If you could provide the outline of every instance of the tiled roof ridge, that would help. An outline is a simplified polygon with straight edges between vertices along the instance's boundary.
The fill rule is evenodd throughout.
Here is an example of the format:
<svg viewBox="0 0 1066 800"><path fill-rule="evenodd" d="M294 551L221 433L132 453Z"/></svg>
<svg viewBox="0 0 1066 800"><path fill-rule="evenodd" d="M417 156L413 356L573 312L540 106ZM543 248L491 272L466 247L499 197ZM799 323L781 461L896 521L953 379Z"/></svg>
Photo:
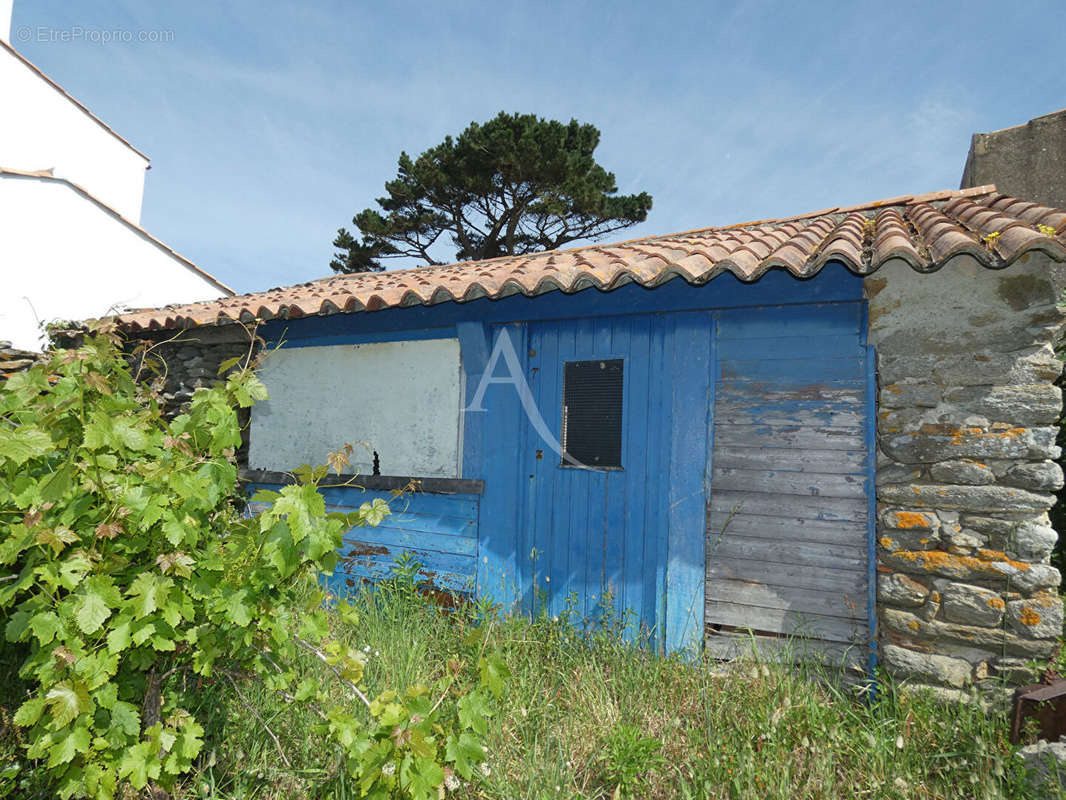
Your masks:
<svg viewBox="0 0 1066 800"><path fill-rule="evenodd" d="M386 271L392 275L409 272L423 273L439 269L465 268L474 265L485 265L522 258L535 258L597 249L606 247L615 248L651 240L657 241L686 236L780 224L836 214L845 214L914 202L931 202L951 199L955 197L970 197L992 194L997 190L994 184L957 190L943 190L917 195L905 195L843 207L832 207L782 218L769 218L717 226L708 226L667 234L654 234L608 243L595 243L566 248L516 255L504 255L488 259L472 260ZM341 273L319 277L305 283L321 283L359 277L367 273Z"/></svg>
<svg viewBox="0 0 1066 800"><path fill-rule="evenodd" d="M800 279L814 276L829 261L841 262L855 274L869 275L891 259L900 259L918 272L933 272L958 256L969 256L987 268L1002 269L1029 252L1039 251L1058 261L1066 261L1066 212L997 193L994 185L914 195L772 219L530 254L396 271L331 276L298 285L209 302L127 313L117 318L128 331L170 329L261 319L284 319L503 297L515 294L533 296L552 291L571 293L594 287L607 292L631 281L651 289L679 276L692 285L704 284L726 271L749 283L772 269L784 269Z"/></svg>
<svg viewBox="0 0 1066 800"><path fill-rule="evenodd" d="M146 162L150 162L150 157L136 147L97 116L50 77L7 42L0 38L0 47L5 49L76 106L102 128L144 159Z"/></svg>
<svg viewBox="0 0 1066 800"><path fill-rule="evenodd" d="M236 292L228 286L137 224L126 217L113 207L98 198L82 186L68 179L54 175L52 169L28 171L0 166L0 177L7 175L16 177L37 179L64 184L76 192L82 195L127 226L146 238L179 261L187 268L200 275L231 296L235 296Z"/></svg>

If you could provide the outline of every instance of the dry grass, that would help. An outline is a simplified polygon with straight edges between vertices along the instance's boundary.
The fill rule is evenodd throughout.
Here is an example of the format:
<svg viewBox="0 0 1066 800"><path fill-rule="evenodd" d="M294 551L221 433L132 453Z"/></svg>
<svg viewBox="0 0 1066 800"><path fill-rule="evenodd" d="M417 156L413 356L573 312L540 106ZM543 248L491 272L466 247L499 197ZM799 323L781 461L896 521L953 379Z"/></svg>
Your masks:
<svg viewBox="0 0 1066 800"><path fill-rule="evenodd" d="M458 798L610 798L614 795L647 798L947 798L1024 797L1016 758L1006 739L1006 720L966 705L942 706L932 697L901 694L885 683L875 704L816 668L790 669L750 660L727 669L678 657L663 657L627 644L614 624L585 635L561 621L516 618L494 622L492 634L512 671L506 701L487 739L491 772L451 795ZM209 747L197 772L182 788L181 797L254 798L344 798L357 796L343 777L331 773L334 757L326 743L310 734L316 719L251 684L241 689L277 734L293 767L283 768L274 745L224 682L205 685L197 715L208 720ZM371 691L434 679L448 656L461 650L462 630L478 622L470 612L447 614L404 591L389 586L360 598L361 620L355 628L336 621L336 633L353 644L378 652L367 673ZM0 743L0 759L13 757L14 734L8 729ZM17 797L49 796L46 788L24 783ZM11 708L11 693L0 704Z"/></svg>

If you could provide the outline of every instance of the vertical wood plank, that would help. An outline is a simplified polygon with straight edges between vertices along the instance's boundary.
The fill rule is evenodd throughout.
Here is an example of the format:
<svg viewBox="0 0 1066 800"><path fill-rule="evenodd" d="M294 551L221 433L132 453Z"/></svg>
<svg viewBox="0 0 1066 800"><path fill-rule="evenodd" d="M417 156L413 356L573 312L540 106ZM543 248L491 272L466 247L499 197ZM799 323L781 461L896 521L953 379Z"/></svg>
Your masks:
<svg viewBox="0 0 1066 800"><path fill-rule="evenodd" d="M563 612L567 596L571 589L570 540L572 533L571 494L575 481L562 473L559 456L544 445L545 474L551 473L552 520L551 529L551 585L546 587L551 598L550 613L555 617ZM547 420L552 430L558 429L556 437L561 443L563 378L563 364L577 357L576 332L572 324L557 327L557 350L555 372L560 376L554 405L548 402L542 407L545 414L555 414Z"/></svg>
<svg viewBox="0 0 1066 800"><path fill-rule="evenodd" d="M509 611L520 601L521 592L520 540L524 525L522 500L524 484L520 474L524 469L521 444L524 438L523 419L519 398L513 386L493 385L485 394L484 413L467 415L482 417L482 462L484 475L492 477L485 482L485 490L481 500L481 520L490 520L489 524L479 523L476 583L478 595L497 603ZM524 325L497 326L492 333L497 337L505 327L518 354L521 363L525 364L526 329ZM468 388L468 394L476 391L476 385ZM520 453L514 451L518 442Z"/></svg>
<svg viewBox="0 0 1066 800"><path fill-rule="evenodd" d="M648 501L645 508L645 530L651 534L644 537L644 560L654 568L646 570L646 602L651 608L646 613L654 623L656 634L655 644L661 651L666 645L667 571L668 537L660 533L668 530L668 504L663 502L664 488L657 482L654 487L649 487ZM651 393L649 418L659 420L658 424L650 426L648 447L651 458L649 469L655 475L668 475L671 414L671 397L668 391ZM668 387L672 367L671 344L676 325L672 316L660 315L656 318L651 345L652 355L649 374L652 386Z"/></svg>
<svg viewBox="0 0 1066 800"><path fill-rule="evenodd" d="M460 476L484 478L483 447L485 411L466 411L483 375L490 355L487 330L483 324L476 322L458 322L456 327L460 345L460 357L464 380L463 407L461 411L460 442L462 457Z"/></svg>
<svg viewBox="0 0 1066 800"><path fill-rule="evenodd" d="M627 579L625 557L625 501L627 492L628 462L623 460L623 470L606 472L606 511L604 533L604 558L608 584L612 591L615 614L620 618L625 618L627 606L626 589ZM596 354L600 356L620 356L624 357L623 378L623 409L622 430L635 425L640 426L644 421L634 419L626 414L626 373L631 363L629 318L612 318L605 327L603 338L609 342L606 349ZM627 458L625 437L623 436L623 459ZM645 386L640 391L648 391Z"/></svg>
<svg viewBox="0 0 1066 800"><path fill-rule="evenodd" d="M644 561L645 507L650 490L648 478L648 459L654 455L649 446L649 429L662 421L651 415L651 397L662 391L662 386L651 383L649 377L651 317L630 318L630 340L626 368L624 397L626 406L623 411L625 441L624 452L625 480L622 501L624 509L623 533L625 542L623 556L625 575L624 604L633 614L631 635L639 630L640 625L654 626L654 615L649 619L646 615L644 587L648 564Z"/></svg>
<svg viewBox="0 0 1066 800"><path fill-rule="evenodd" d="M666 625L666 648L671 651L686 649L700 644L703 635L705 560L705 529L706 503L704 488L709 430L709 388L712 371L712 326L710 313L690 312L676 315L676 330L672 348L671 446L667 574Z"/></svg>

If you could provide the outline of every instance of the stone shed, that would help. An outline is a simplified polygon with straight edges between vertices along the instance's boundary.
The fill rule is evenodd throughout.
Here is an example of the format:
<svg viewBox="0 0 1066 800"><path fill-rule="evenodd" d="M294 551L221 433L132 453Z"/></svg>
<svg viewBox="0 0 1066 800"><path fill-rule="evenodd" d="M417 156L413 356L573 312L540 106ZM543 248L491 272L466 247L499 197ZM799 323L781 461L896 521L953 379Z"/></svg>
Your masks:
<svg viewBox="0 0 1066 800"><path fill-rule="evenodd" d="M319 463L346 442L358 443L352 463L364 488L326 489L329 506L348 507L415 481L421 490L403 498L381 528L350 531L330 588L339 594L386 574L398 554L414 552L432 588L483 597L513 609L575 614L576 621L623 613L631 635L663 649L698 649L725 659L749 649L816 657L864 670L879 664L908 681L950 690L1024 680L1028 661L1052 656L1062 628L1059 574L1048 561L1057 539L1047 514L1063 481L1056 438L1062 405L1055 348L1065 320L1059 304L1066 281L1066 212L1009 197L985 186L612 244L413 270L344 276L212 302L125 314L119 321L132 338L179 339L158 349L169 360L169 396L178 404L225 359L249 347L248 325L275 349L262 368L271 399L252 409L244 476L252 486L285 483L299 463Z"/></svg>

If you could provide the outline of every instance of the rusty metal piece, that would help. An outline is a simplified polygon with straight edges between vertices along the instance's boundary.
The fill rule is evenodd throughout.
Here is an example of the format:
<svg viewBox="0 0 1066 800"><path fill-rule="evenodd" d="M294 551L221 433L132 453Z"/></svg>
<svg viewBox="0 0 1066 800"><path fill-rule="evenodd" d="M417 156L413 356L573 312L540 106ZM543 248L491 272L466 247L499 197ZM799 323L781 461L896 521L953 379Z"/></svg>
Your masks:
<svg viewBox="0 0 1066 800"><path fill-rule="evenodd" d="M1037 724L1038 736L1050 742L1057 742L1060 736L1066 735L1066 679L1059 679L1046 683L1033 684L1016 689L1014 693L1010 731L1010 741L1016 744L1020 741L1024 726L1028 720L1035 720Z"/></svg>

